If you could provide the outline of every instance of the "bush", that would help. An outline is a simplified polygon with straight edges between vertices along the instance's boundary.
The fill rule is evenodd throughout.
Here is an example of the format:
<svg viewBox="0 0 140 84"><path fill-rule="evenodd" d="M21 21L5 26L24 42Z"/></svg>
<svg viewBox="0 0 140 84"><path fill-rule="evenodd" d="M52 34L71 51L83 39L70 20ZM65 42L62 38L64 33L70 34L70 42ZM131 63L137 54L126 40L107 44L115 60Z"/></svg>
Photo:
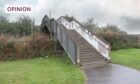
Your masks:
<svg viewBox="0 0 140 84"><path fill-rule="evenodd" d="M97 34L99 35L109 42L111 45L111 49L114 50L122 49L131 48L140 48L140 42L137 40L139 40L137 36L136 35L132 35L124 34L109 32L111 33L106 32L102 33L101 32Z"/></svg>
<svg viewBox="0 0 140 84"><path fill-rule="evenodd" d="M14 42L12 41L8 41L6 44L6 48L10 48L10 49L14 48Z"/></svg>
<svg viewBox="0 0 140 84"><path fill-rule="evenodd" d="M91 31L89 32L94 32L96 34L100 36L110 43L111 45L111 49L114 50L128 48L140 48L140 35L130 35L126 33L128 32L123 31L116 26L117 25L107 24L107 26L101 27L98 26L97 23L94 22L93 18L91 18L89 19L85 22L83 24L87 30Z"/></svg>
<svg viewBox="0 0 140 84"><path fill-rule="evenodd" d="M49 37L43 34L39 33L33 36L34 37L30 36L22 37L18 38L14 37L10 36L12 37L7 36L3 37L0 37L0 60L10 60L23 59L36 57L48 54L51 51L53 51L54 42L48 38ZM10 39L7 39L8 38Z"/></svg>

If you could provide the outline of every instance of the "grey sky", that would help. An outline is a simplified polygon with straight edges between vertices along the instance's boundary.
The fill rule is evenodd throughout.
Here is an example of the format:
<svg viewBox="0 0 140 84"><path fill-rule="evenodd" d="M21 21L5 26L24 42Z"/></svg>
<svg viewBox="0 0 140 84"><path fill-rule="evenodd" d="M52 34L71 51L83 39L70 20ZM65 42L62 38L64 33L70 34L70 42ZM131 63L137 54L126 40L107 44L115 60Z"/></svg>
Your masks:
<svg viewBox="0 0 140 84"><path fill-rule="evenodd" d="M95 20L100 26L104 26L108 23L114 24L116 25L123 30L127 31L129 33L140 33L140 0L29 0L13 0L14 3L11 4L29 4L34 5L34 7L35 9L33 14L26 14L28 15L35 18L36 22L36 24L40 24L41 22L42 17L46 14L49 14L50 9L53 17L58 18L58 17L66 14L74 16L79 20L81 21L85 21L88 18L93 17ZM19 14L10 14L9 16L11 20L14 20ZM2 0L0 3L4 4L6 0ZM0 13L2 9L2 8L0 5Z"/></svg>

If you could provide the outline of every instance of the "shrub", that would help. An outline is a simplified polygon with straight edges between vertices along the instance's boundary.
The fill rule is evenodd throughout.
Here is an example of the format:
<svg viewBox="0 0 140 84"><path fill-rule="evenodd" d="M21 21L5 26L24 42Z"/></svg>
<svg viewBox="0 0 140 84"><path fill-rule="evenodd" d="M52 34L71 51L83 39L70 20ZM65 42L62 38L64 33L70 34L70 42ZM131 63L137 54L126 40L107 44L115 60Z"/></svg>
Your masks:
<svg viewBox="0 0 140 84"><path fill-rule="evenodd" d="M6 46L4 47L9 48L11 49L14 48L14 42L13 41L10 41L6 42Z"/></svg>
<svg viewBox="0 0 140 84"><path fill-rule="evenodd" d="M0 60L10 60L23 59L36 57L48 54L51 51L53 51L54 42L51 40L47 38L49 37L43 34L39 33L33 36L20 37L20 38L6 36L4 37L0 37Z"/></svg>
<svg viewBox="0 0 140 84"><path fill-rule="evenodd" d="M102 32L98 32L97 34L104 38L106 40L111 44L111 49L114 50L122 49L129 48L140 48L140 41L139 43L138 39L136 35L134 35L123 34L111 32L104 32L104 33Z"/></svg>
<svg viewBox="0 0 140 84"><path fill-rule="evenodd" d="M119 49L128 48L140 48L140 35L130 35L126 33L128 32L123 31L115 25L109 24L106 25L108 26L100 27L98 26L97 23L94 22L93 18L88 19L86 22L83 23L83 24L87 30L90 30L88 31L93 32L98 35L102 37L111 44L111 49L115 50Z"/></svg>

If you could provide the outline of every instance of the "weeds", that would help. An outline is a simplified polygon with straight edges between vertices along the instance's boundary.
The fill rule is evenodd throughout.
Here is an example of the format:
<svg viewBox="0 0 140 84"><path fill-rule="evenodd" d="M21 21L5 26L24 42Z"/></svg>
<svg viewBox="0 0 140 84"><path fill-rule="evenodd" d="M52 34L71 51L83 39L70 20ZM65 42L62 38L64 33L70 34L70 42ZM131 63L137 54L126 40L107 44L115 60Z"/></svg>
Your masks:
<svg viewBox="0 0 140 84"><path fill-rule="evenodd" d="M0 60L10 60L23 59L36 57L44 55L46 55L51 51L53 51L54 42L48 38L49 37L41 33L39 33L33 36L20 37L6 36L0 36Z"/></svg>

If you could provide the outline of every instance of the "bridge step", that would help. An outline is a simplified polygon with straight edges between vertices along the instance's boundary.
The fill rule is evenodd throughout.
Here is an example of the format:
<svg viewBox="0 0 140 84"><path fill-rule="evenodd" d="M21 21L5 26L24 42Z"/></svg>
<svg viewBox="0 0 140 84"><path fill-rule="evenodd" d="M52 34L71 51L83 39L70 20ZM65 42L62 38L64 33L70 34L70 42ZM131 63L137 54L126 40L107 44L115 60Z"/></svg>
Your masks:
<svg viewBox="0 0 140 84"><path fill-rule="evenodd" d="M82 66L83 68L88 67L96 67L103 66L107 65L108 62L103 60L95 60L97 61L87 62L82 63Z"/></svg>
<svg viewBox="0 0 140 84"><path fill-rule="evenodd" d="M90 44L81 36L80 37L80 33L79 35L75 30L67 30L66 28L67 33L74 41L75 42L76 42L78 48L79 46L79 55L80 63L82 66L83 67L92 67L103 66L107 64L107 62L104 57L102 57L100 53Z"/></svg>

